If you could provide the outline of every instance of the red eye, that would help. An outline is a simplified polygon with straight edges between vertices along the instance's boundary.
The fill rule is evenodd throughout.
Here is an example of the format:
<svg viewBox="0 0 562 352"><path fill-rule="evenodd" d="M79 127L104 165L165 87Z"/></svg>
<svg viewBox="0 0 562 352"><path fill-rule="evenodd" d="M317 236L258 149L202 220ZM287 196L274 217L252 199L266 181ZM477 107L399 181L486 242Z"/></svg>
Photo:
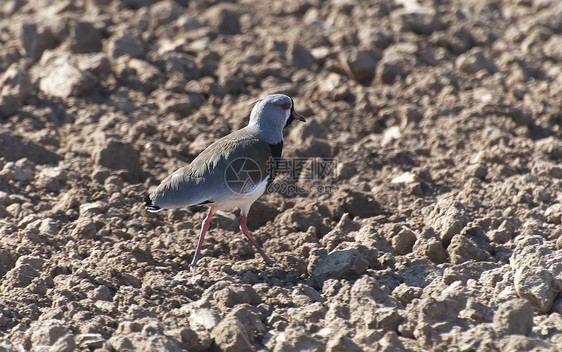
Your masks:
<svg viewBox="0 0 562 352"><path fill-rule="evenodd" d="M281 105L282 109L286 110L290 108L290 104L288 103L284 103Z"/></svg>

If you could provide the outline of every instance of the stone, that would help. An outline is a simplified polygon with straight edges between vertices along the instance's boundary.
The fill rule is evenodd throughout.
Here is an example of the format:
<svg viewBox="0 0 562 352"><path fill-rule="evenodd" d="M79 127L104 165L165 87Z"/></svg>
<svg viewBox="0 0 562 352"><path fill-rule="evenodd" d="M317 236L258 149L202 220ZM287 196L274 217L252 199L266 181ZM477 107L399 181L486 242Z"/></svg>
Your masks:
<svg viewBox="0 0 562 352"><path fill-rule="evenodd" d="M67 98L73 96L80 96L91 92L98 82L98 79L90 73L82 71L72 63L68 62L63 62L57 61L57 63L45 67L46 74L39 80L39 89L46 94L54 97Z"/></svg>
<svg viewBox="0 0 562 352"><path fill-rule="evenodd" d="M449 254L452 264L459 264L470 260L483 261L492 261L491 253L491 247L488 239L481 228L477 226L472 226L468 225L460 234L454 236L447 250Z"/></svg>
<svg viewBox="0 0 562 352"><path fill-rule="evenodd" d="M183 14L185 13L186 9L179 5L176 1L167 0L157 2L150 7L149 12L151 27L156 28L170 23L174 21Z"/></svg>
<svg viewBox="0 0 562 352"><path fill-rule="evenodd" d="M239 14L235 7L230 6L227 4L223 4L210 7L203 15L208 21L211 27L216 31L222 34L239 34L241 30L239 19Z"/></svg>
<svg viewBox="0 0 562 352"><path fill-rule="evenodd" d="M84 333L76 336L76 341L79 347L89 349L91 350L104 347L105 340L101 334L97 333Z"/></svg>
<svg viewBox="0 0 562 352"><path fill-rule="evenodd" d="M501 335L508 335L517 334L526 335L530 333L532 329L534 312L531 306L526 300L520 299L512 299L502 303L498 308L495 314L494 313L493 324L494 330Z"/></svg>
<svg viewBox="0 0 562 352"><path fill-rule="evenodd" d="M0 77L0 116L9 116L15 113L19 109L26 99L32 95L33 91L33 87L31 83L29 75L19 64L15 63L8 67L8 68Z"/></svg>
<svg viewBox="0 0 562 352"><path fill-rule="evenodd" d="M52 34L47 30L38 26L36 23L21 23L17 29L18 37L21 49L22 56L28 57L35 61L39 60L46 49L52 48L56 45Z"/></svg>
<svg viewBox="0 0 562 352"><path fill-rule="evenodd" d="M65 169L60 167L47 167L42 169L41 170L37 178L37 186L49 192L58 192L63 187L67 180L67 174Z"/></svg>
<svg viewBox="0 0 562 352"><path fill-rule="evenodd" d="M549 271L541 267L526 265L516 269L514 277L514 287L519 297L527 299L532 305L538 308L539 312L546 313L551 310L554 300L560 292L562 288L562 285L556 283L556 280ZM561 284L562 281L558 280Z"/></svg>
<svg viewBox="0 0 562 352"><path fill-rule="evenodd" d="M117 351L128 350L133 350L134 348L133 344L130 339L126 336L122 335L113 335L107 342L107 344L115 350Z"/></svg>
<svg viewBox="0 0 562 352"><path fill-rule="evenodd" d="M441 28L442 25L434 9L421 7L419 5L410 7L400 8L393 11L390 13L391 23L396 30L404 32L408 32L409 31L418 34L428 35Z"/></svg>
<svg viewBox="0 0 562 352"><path fill-rule="evenodd" d="M26 287L31 283L34 278L39 277L39 273L32 265L28 264L20 264L22 265L17 265L12 269L5 274L4 281L14 287Z"/></svg>
<svg viewBox="0 0 562 352"><path fill-rule="evenodd" d="M358 345L348 336L341 334L336 334L335 336L331 337L326 346L326 352L360 352L364 350Z"/></svg>
<svg viewBox="0 0 562 352"><path fill-rule="evenodd" d="M62 338L71 331L65 326L63 321L54 319L50 319L52 320L42 321L38 327L34 328L30 338L31 342L32 350L39 351L43 348L44 349L54 345L58 340Z"/></svg>
<svg viewBox="0 0 562 352"><path fill-rule="evenodd" d="M323 343L306 331L299 327L291 327L282 332L274 335L266 344L266 347L273 352L292 351L303 351L318 352L325 351L326 347Z"/></svg>
<svg viewBox="0 0 562 352"><path fill-rule="evenodd" d="M434 263L438 264L442 263L446 261L448 257L447 252L444 247L442 243L435 235L435 234L431 228L429 228L422 232L414 244L412 251L418 256L422 257L426 257Z"/></svg>
<svg viewBox="0 0 562 352"><path fill-rule="evenodd" d="M289 60L294 67L310 70L312 69L315 62L315 58L312 55L307 48L297 43L293 43L293 44L289 46L288 51Z"/></svg>
<svg viewBox="0 0 562 352"><path fill-rule="evenodd" d="M498 69L494 62L486 57L482 49L478 48L473 48L468 52L460 55L456 60L455 64L458 68L461 71L468 74L474 74L479 71L485 69L491 74L496 73Z"/></svg>
<svg viewBox="0 0 562 352"><path fill-rule="evenodd" d="M420 287L410 286L404 283L402 283L393 290L392 295L405 307L416 298L420 298L423 292L423 291Z"/></svg>
<svg viewBox="0 0 562 352"><path fill-rule="evenodd" d="M207 308L200 308L198 309L190 309L191 312L188 318L190 326L194 329L212 330L213 328L217 326L220 320L220 316L216 310Z"/></svg>
<svg viewBox="0 0 562 352"><path fill-rule="evenodd" d="M113 139L106 139L97 143L92 152L92 156L95 164L99 166L115 170L123 169L128 171L128 175L131 182L138 180L141 173L139 154L131 144Z"/></svg>
<svg viewBox="0 0 562 352"><path fill-rule="evenodd" d="M102 36L99 30L95 27L93 23L85 21L71 21L69 24L69 34L68 41L69 49L74 53L88 53L101 51L102 46L101 42L102 40Z"/></svg>
<svg viewBox="0 0 562 352"><path fill-rule="evenodd" d="M367 260L354 248L330 252L326 257L319 259L319 260L311 271L311 276L320 287L325 280L330 279L346 278L358 276L364 273L368 266Z"/></svg>
<svg viewBox="0 0 562 352"><path fill-rule="evenodd" d="M181 343L173 337L157 334L149 337L145 340L140 343L137 350L143 352L162 351L177 352L181 352L185 351L182 347Z"/></svg>
<svg viewBox="0 0 562 352"><path fill-rule="evenodd" d="M229 352L242 352L254 350L251 341L254 339L249 337L243 324L234 316L228 316L219 323L212 331L211 336L214 338L215 342L222 351Z"/></svg>
<svg viewBox="0 0 562 352"><path fill-rule="evenodd" d="M428 215L425 220L435 231L439 239L441 239L445 245L448 245L454 235L459 234L467 222L464 207L460 202L452 198L441 198Z"/></svg>
<svg viewBox="0 0 562 352"><path fill-rule="evenodd" d="M81 217L75 221L75 226L70 235L74 238L90 239L96 236L97 230L96 226L92 219L88 217Z"/></svg>
<svg viewBox="0 0 562 352"><path fill-rule="evenodd" d="M108 46L108 53L110 58L116 59L121 56L127 55L131 57L141 58L145 54L144 44L140 37L132 34L126 33L120 33L116 34L109 39Z"/></svg>
<svg viewBox="0 0 562 352"><path fill-rule="evenodd" d="M77 66L81 71L88 72L100 79L104 78L111 70L111 66L107 57L104 53L89 53L87 54L83 54L75 55L76 61Z"/></svg>
<svg viewBox="0 0 562 352"><path fill-rule="evenodd" d="M392 239L392 244L397 254L402 255L406 254L411 252L415 242L416 242L417 238L416 234L412 230L408 228L404 228L398 232Z"/></svg>
<svg viewBox="0 0 562 352"><path fill-rule="evenodd" d="M369 51L352 49L351 51L342 52L339 57L340 61L345 69L349 77L353 79L359 83L367 85L371 82L375 75L375 71L377 63L382 57L382 53L375 51Z"/></svg>

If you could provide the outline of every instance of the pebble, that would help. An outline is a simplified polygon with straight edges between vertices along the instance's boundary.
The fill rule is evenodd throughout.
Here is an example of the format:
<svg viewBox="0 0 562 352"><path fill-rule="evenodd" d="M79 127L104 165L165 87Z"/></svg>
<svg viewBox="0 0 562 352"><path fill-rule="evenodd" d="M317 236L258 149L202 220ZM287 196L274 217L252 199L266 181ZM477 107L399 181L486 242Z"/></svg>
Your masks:
<svg viewBox="0 0 562 352"><path fill-rule="evenodd" d="M533 319L534 313L531 305L525 300L515 298L502 303L498 308L493 318L494 330L501 335L510 335L517 334L526 335L531 332L533 325Z"/></svg>
<svg viewBox="0 0 562 352"><path fill-rule="evenodd" d="M358 276L364 273L368 266L367 260L354 248L336 251L329 253L325 258L320 258L314 267L311 272L311 276L320 287L324 281L330 278L336 279L338 278Z"/></svg>
<svg viewBox="0 0 562 352"><path fill-rule="evenodd" d="M15 113L22 105L26 99L32 95L33 91L33 87L31 83L29 75L19 64L15 63L8 67L8 68L0 77L0 116L9 116Z"/></svg>

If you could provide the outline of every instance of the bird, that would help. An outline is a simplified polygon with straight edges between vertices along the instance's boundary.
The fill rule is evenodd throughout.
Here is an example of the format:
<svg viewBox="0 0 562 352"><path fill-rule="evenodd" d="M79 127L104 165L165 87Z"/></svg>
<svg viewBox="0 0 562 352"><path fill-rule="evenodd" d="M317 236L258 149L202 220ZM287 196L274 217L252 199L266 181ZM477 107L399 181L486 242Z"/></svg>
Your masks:
<svg viewBox="0 0 562 352"><path fill-rule="evenodd" d="M283 130L294 121L306 122L305 118L295 111L293 98L283 94L272 94L259 99L251 110L248 125L221 138L210 145L203 151L188 165L178 169L163 180L158 187L144 197L145 207L149 212L158 212L162 210L195 205L207 205L209 210L202 224L194 256L190 265L192 269L196 267L205 236L209 228L212 215L219 211L224 211L239 208L241 217L239 228L269 265L274 264L250 233L247 227L247 217L251 206L264 192L275 176L275 161L281 157L283 146Z"/></svg>

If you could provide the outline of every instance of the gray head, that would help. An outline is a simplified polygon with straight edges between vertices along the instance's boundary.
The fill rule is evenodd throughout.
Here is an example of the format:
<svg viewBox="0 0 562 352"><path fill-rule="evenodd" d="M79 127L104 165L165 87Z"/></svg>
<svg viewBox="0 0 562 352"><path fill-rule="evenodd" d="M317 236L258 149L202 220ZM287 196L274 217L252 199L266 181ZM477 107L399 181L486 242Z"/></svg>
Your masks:
<svg viewBox="0 0 562 352"><path fill-rule="evenodd" d="M260 99L253 108L250 117L249 126L258 129L259 137L271 144L275 144L283 140L282 132L284 128L294 120L306 121L301 115L294 111L294 106L292 98L282 94L273 94Z"/></svg>

